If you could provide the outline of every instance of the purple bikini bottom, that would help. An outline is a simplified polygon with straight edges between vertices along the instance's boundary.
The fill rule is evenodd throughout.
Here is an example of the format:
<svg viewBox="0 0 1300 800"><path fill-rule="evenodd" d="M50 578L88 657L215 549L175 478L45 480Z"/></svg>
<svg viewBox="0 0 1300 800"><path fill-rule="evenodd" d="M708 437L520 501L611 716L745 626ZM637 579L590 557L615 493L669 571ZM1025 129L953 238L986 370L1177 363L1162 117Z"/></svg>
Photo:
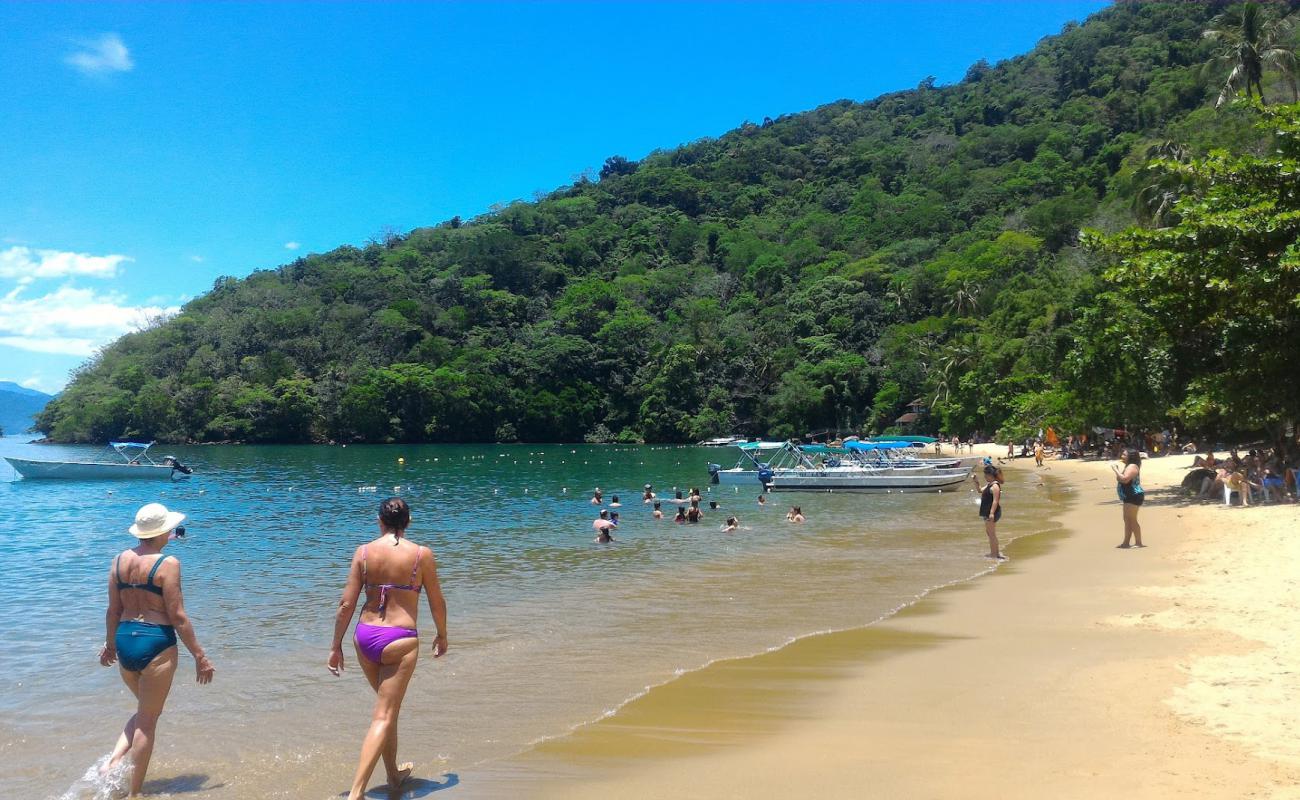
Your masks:
<svg viewBox="0 0 1300 800"><path fill-rule="evenodd" d="M355 641L362 655L374 663L380 664L384 649L393 642L406 638L418 638L418 630L400 627L381 626L357 622L355 632Z"/></svg>

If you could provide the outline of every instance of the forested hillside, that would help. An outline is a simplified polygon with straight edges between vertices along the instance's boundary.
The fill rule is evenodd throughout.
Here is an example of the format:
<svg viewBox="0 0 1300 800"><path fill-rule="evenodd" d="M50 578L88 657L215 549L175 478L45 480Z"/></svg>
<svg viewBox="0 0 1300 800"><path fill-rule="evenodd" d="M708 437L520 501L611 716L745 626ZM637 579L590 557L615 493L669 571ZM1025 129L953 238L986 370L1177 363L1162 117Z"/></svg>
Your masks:
<svg viewBox="0 0 1300 800"><path fill-rule="evenodd" d="M962 434L1043 424L1163 424L1182 400L1161 348L1124 344L1108 326L1104 254L1078 246L1083 226L1112 234L1160 210L1146 162L1153 153L1193 158L1221 145L1251 149L1264 140L1248 107L1213 107L1228 70L1205 69L1216 43L1201 36L1223 5L1121 3L1000 65L975 64L958 85L922 85L863 103L844 101L754 124L635 161L611 157L595 177L470 221L455 219L358 248L347 246L240 279L226 277L164 324L120 339L91 361L40 417L39 426L57 440L99 440L120 436L177 441L461 441L690 440L736 431L782 437L825 428L883 430L918 396L934 409L922 426ZM1222 424L1203 414L1187 424Z"/></svg>

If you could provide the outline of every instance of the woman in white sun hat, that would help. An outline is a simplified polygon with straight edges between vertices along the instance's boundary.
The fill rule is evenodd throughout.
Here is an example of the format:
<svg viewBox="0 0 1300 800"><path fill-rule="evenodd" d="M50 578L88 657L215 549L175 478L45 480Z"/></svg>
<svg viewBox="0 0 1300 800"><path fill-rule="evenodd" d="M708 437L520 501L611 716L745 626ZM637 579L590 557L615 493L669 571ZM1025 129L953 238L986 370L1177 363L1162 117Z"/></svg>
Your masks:
<svg viewBox="0 0 1300 800"><path fill-rule="evenodd" d="M141 792L154 744L157 723L169 693L178 662L177 636L194 657L198 684L210 683L215 669L199 645L183 604L180 560L161 553L170 540L182 535L184 515L155 502L141 507L128 531L139 540L136 547L124 551L113 560L108 579L108 607L105 619L107 638L98 658L104 667L118 662L122 679L138 700L137 711L127 722L112 754L102 769L107 773L129 754L133 764L130 794L135 797Z"/></svg>

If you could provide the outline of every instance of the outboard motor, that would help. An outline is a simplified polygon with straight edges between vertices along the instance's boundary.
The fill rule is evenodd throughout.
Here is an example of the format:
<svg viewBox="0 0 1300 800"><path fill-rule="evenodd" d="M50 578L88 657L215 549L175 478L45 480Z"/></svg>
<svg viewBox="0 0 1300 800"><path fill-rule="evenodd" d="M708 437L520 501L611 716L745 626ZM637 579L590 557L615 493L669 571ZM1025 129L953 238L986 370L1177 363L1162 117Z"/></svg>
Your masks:
<svg viewBox="0 0 1300 800"><path fill-rule="evenodd" d="M181 462L175 457L170 455L164 457L163 461L164 465L171 467L173 471L178 472L184 475L191 475L193 472L193 468L189 467Z"/></svg>
<svg viewBox="0 0 1300 800"><path fill-rule="evenodd" d="M721 469L721 465L714 463L708 463L707 467L710 477L710 484L718 484L720 481L718 473Z"/></svg>

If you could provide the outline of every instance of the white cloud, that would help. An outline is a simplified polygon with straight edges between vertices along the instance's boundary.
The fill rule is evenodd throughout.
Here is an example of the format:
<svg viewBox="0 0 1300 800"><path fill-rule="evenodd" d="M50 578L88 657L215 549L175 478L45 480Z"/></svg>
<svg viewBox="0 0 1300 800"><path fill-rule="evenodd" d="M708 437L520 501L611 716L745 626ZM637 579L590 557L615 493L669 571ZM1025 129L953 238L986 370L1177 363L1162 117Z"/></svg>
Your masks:
<svg viewBox="0 0 1300 800"><path fill-rule="evenodd" d="M88 75L101 75L109 73L130 71L134 66L128 49L116 33L106 33L96 39L77 42L79 49L66 56L65 63Z"/></svg>
<svg viewBox="0 0 1300 800"><path fill-rule="evenodd" d="M285 249L292 250L290 251L298 250L301 246L300 242L294 241L289 241L284 244Z"/></svg>
<svg viewBox="0 0 1300 800"><path fill-rule="evenodd" d="M39 375L34 375L19 382L20 385L26 388L39 390L39 387L43 385L43 378Z"/></svg>
<svg viewBox="0 0 1300 800"><path fill-rule="evenodd" d="M91 356L96 349L131 331L140 329L154 319L178 313L179 306L144 305L138 306L126 304L124 296L111 292L103 293L68 285L42 296L23 299L21 286L0 299L0 344L34 352L80 356Z"/></svg>
<svg viewBox="0 0 1300 800"><path fill-rule="evenodd" d="M84 253L31 248L23 246L13 246L0 251L0 278L16 279L21 283L29 283L34 280L78 275L108 278L115 277L120 264L133 260L124 255L111 255L97 256Z"/></svg>
<svg viewBox="0 0 1300 800"><path fill-rule="evenodd" d="M204 260L201 255L191 255L190 260L195 263L202 263Z"/></svg>

